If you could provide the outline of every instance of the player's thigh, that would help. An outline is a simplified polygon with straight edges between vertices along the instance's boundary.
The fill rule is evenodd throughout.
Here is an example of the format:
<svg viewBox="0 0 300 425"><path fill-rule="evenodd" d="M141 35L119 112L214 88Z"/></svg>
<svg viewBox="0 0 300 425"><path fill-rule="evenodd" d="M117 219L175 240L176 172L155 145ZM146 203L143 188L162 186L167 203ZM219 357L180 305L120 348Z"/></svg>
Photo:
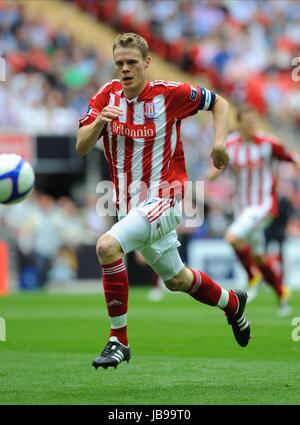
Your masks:
<svg viewBox="0 0 300 425"><path fill-rule="evenodd" d="M171 233L182 220L182 208L181 204L175 201L174 203L169 199L155 198L146 201L140 205L137 209L142 214L146 217L150 225L151 230L150 241L153 242L161 240Z"/></svg>
<svg viewBox="0 0 300 425"><path fill-rule="evenodd" d="M159 276L165 281L169 280L178 274L184 267L183 263L177 249L180 244L177 238L177 234L175 230L174 230L161 240L151 244L147 244L141 251L142 254L146 261Z"/></svg>
<svg viewBox="0 0 300 425"><path fill-rule="evenodd" d="M127 216L122 219L111 228L107 233L117 240L121 246L122 250L126 254L135 250L139 250L143 248L150 238L150 226L147 220L143 215L138 212L133 210Z"/></svg>
<svg viewBox="0 0 300 425"><path fill-rule="evenodd" d="M257 229L262 228L269 222L270 216L269 209L264 207L255 206L251 206L244 209L240 215L234 220L227 230L227 232L234 236L238 239L243 240L248 240L249 238Z"/></svg>
<svg viewBox="0 0 300 425"><path fill-rule="evenodd" d="M184 265L182 261L177 248L164 252L157 261L153 263L152 261L152 257L144 256L147 262L152 268L162 279L165 282L171 279L180 273L184 267Z"/></svg>

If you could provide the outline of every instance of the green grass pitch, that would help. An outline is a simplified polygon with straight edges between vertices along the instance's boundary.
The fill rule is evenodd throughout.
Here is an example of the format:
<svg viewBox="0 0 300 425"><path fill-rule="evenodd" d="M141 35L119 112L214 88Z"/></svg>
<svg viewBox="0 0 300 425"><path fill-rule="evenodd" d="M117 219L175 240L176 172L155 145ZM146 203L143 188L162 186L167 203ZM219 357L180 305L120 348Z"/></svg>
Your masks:
<svg viewBox="0 0 300 425"><path fill-rule="evenodd" d="M158 303L150 303L146 297L148 288L131 288L129 306L129 335L132 352L132 359L129 364L123 363L116 369L93 369L90 363L107 341L108 323L103 294L87 295L52 295L40 293L25 293L0 298L0 316L6 320L7 341L0 343L0 404L80 404L119 405L158 404L162 405L247 404L300 404L300 343L292 340L292 318L300 315L300 293L295 293L292 300L293 312L289 318L276 318L276 298L270 291L262 290L257 299L247 307L247 315L252 327L252 338L247 348L238 347L222 312L217 309L197 303L187 295L168 293L165 299Z"/></svg>

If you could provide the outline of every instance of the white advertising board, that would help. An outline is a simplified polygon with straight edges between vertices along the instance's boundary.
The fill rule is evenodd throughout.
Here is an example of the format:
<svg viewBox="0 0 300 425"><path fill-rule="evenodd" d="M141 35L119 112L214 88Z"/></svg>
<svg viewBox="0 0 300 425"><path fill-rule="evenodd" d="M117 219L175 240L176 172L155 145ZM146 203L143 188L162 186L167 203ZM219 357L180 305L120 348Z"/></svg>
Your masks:
<svg viewBox="0 0 300 425"><path fill-rule="evenodd" d="M237 259L233 250L227 242L221 239L191 240L188 245L188 265L193 268L201 270L210 275L213 279L224 287L245 288L247 283L247 275ZM296 289L300 289L300 239L290 239L284 243L285 283L292 288Z"/></svg>

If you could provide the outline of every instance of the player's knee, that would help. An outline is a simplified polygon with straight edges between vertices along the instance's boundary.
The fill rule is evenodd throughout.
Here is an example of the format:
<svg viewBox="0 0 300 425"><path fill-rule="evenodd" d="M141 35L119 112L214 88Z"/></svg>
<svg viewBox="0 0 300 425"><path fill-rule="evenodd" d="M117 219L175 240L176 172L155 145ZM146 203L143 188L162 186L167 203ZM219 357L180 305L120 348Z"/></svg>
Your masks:
<svg viewBox="0 0 300 425"><path fill-rule="evenodd" d="M224 236L225 240L229 243L235 248L239 248L241 246L242 242L233 234L229 232L226 232Z"/></svg>
<svg viewBox="0 0 300 425"><path fill-rule="evenodd" d="M97 256L102 260L103 260L110 261L108 260L114 261L122 252L121 248L118 242L111 236L107 234L105 234L99 238L97 242L96 248Z"/></svg>

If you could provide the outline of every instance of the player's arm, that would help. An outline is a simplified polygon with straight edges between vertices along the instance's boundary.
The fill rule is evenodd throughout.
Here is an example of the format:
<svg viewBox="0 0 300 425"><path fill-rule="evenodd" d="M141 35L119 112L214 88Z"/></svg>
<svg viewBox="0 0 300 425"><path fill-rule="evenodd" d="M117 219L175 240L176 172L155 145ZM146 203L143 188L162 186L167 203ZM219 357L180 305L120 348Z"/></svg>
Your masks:
<svg viewBox="0 0 300 425"><path fill-rule="evenodd" d="M208 171L207 174L207 179L210 181L212 181L216 179L221 175L223 170L215 168L216 167L211 166Z"/></svg>
<svg viewBox="0 0 300 425"><path fill-rule="evenodd" d="M94 120L92 123L82 126L78 129L77 136L76 151L81 155L87 155L96 144L106 124L110 122L122 114L121 110L118 106L106 105Z"/></svg>
<svg viewBox="0 0 300 425"><path fill-rule="evenodd" d="M216 94L216 98L213 106L211 110L213 115L214 135L213 145L211 155L214 167L220 170L226 166L229 162L229 158L226 147L226 141L228 133L229 111L229 105L228 101L219 95Z"/></svg>
<svg viewBox="0 0 300 425"><path fill-rule="evenodd" d="M300 173L300 156L297 154L293 152L288 151L285 146L284 146L277 141L272 141L272 148L273 156L281 161L284 161L293 162Z"/></svg>
<svg viewBox="0 0 300 425"><path fill-rule="evenodd" d="M200 111L210 111L213 115L214 135L213 146L211 154L213 164L216 168L221 169L228 164L229 158L226 149L225 142L227 138L229 115L229 103L219 95L203 87L194 87L185 83L183 84L178 84L176 88L173 87L174 103L176 111L176 117L180 120L192 115Z"/></svg>

